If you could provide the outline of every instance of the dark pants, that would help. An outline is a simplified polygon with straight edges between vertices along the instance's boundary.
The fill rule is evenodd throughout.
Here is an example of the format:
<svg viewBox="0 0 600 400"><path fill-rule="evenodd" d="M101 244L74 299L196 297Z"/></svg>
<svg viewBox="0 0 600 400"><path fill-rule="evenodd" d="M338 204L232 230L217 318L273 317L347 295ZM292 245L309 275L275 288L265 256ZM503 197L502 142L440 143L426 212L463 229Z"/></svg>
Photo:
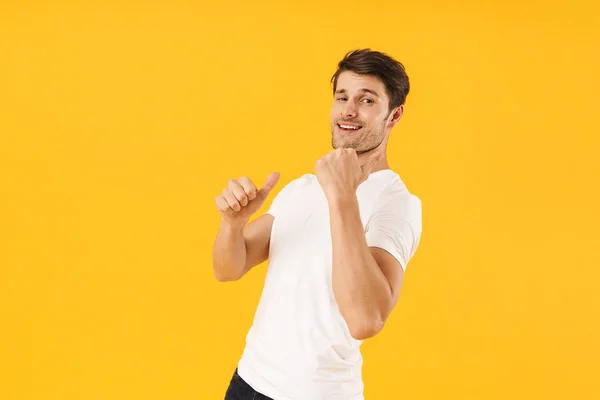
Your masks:
<svg viewBox="0 0 600 400"><path fill-rule="evenodd" d="M238 375L238 372L236 368L232 377L228 388L225 395L225 400L274 400L269 397L257 392L247 383Z"/></svg>

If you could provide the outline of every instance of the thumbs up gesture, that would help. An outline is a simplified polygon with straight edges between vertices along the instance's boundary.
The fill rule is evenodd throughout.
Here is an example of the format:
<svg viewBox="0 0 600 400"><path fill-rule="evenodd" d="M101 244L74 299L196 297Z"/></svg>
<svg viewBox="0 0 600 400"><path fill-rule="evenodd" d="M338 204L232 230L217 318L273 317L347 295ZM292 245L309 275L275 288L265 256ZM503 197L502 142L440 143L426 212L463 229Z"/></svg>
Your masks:
<svg viewBox="0 0 600 400"><path fill-rule="evenodd" d="M338 148L321 157L315 164L315 173L328 199L340 196L345 196L354 195L359 185L366 180L375 166L381 159L383 152L379 151L372 154L367 158L360 160L355 150L351 148L342 149Z"/></svg>
<svg viewBox="0 0 600 400"><path fill-rule="evenodd" d="M279 173L275 172L270 174L262 188L258 189L255 185L249 178L245 176L237 180L233 179L229 181L228 185L216 199L216 206L223 218L230 222L235 223L245 224L250 218L262 205L267 198L270 192L278 182L279 178Z"/></svg>

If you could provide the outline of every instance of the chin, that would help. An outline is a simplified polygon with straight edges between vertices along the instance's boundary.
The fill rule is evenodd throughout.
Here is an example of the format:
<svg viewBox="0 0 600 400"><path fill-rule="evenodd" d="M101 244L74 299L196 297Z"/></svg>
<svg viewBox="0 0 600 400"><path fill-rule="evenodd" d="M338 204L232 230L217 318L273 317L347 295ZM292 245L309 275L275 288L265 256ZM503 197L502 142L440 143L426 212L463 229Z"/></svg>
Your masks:
<svg viewBox="0 0 600 400"><path fill-rule="evenodd" d="M342 148L340 149L349 148L354 148L351 143L347 143L342 140L333 140L332 143L332 148L335 149Z"/></svg>
<svg viewBox="0 0 600 400"><path fill-rule="evenodd" d="M336 145L332 146L334 150L337 149L354 149L357 153L361 153L360 148L351 144L343 144L339 145Z"/></svg>

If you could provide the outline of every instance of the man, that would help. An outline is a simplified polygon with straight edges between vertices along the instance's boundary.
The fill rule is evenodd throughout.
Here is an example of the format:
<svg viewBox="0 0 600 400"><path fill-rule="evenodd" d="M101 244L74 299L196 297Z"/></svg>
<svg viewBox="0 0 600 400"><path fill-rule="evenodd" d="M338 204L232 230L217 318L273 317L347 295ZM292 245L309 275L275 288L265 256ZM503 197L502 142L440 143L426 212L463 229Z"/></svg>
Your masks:
<svg viewBox="0 0 600 400"><path fill-rule="evenodd" d="M390 169L386 155L386 148L391 129L400 121L409 89L409 81L402 64L382 53L365 49L350 52L341 60L332 79L334 96L331 112L332 151L316 161L314 174L306 174L286 185L274 199L267 213L248 223L250 218L261 206L279 179L278 173L271 174L259 190L248 177L231 181L215 201L223 219L214 246L214 272L218 281L236 281L254 267L268 259L268 270L263 291L253 324L247 335L246 346L226 392L225 400L265 399L286 400L346 400L363 399L361 342L381 331L398 299L407 263L416 251L421 235L421 200L409 191L398 175Z"/></svg>

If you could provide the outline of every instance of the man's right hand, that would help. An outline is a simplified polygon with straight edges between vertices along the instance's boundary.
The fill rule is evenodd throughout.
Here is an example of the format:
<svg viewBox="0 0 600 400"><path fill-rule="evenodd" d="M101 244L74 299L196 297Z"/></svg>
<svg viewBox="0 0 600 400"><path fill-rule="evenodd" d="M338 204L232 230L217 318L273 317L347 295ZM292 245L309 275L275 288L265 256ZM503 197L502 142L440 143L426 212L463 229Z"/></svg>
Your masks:
<svg viewBox="0 0 600 400"><path fill-rule="evenodd" d="M224 219L231 223L242 224L246 224L252 215L260 208L279 179L279 173L273 172L267 179L264 185L261 189L257 189L253 182L248 177L243 177L238 180L230 180L228 185L216 199L216 205L218 210Z"/></svg>

